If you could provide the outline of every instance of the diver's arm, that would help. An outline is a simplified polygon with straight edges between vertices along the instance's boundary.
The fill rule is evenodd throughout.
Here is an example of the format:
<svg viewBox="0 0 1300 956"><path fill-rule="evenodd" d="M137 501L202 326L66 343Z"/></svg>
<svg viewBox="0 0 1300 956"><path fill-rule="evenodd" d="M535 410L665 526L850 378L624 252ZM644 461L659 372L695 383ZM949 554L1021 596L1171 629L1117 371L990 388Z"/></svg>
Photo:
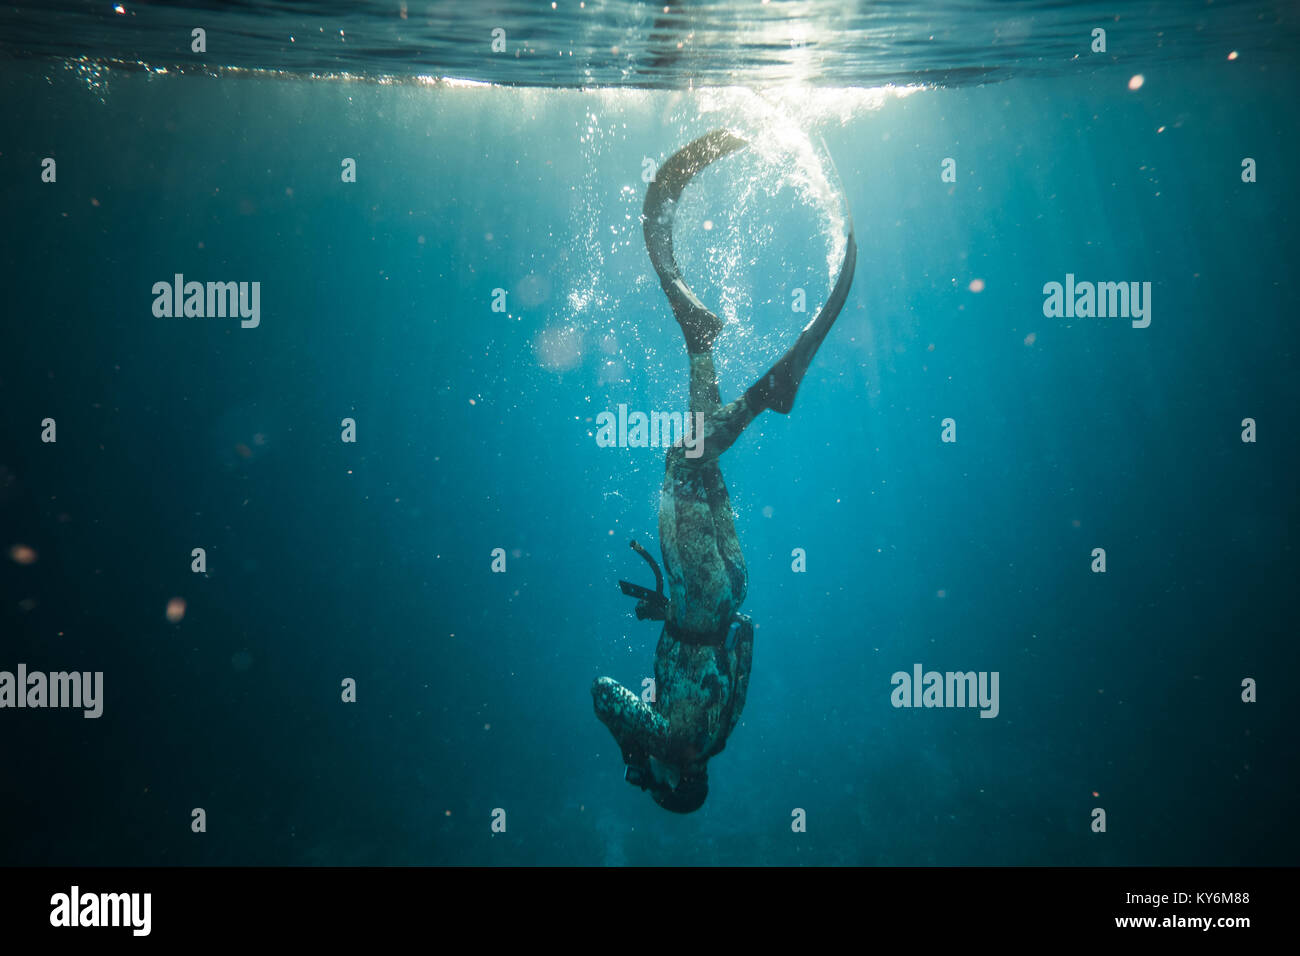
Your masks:
<svg viewBox="0 0 1300 956"><path fill-rule="evenodd" d="M608 677L601 677L593 683L592 690L595 713L612 733L620 748L626 763L643 763L650 755L663 760L668 748L668 722L630 690Z"/></svg>

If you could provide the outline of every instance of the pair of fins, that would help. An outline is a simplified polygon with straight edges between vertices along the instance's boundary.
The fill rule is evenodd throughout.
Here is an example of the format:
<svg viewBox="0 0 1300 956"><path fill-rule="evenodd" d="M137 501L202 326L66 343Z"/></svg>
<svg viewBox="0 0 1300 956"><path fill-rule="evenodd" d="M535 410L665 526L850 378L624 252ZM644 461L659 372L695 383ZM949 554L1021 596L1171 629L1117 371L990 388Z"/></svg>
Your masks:
<svg viewBox="0 0 1300 956"><path fill-rule="evenodd" d="M677 200L691 179L710 164L748 145L743 139L722 128L694 140L669 158L659 169L648 188L643 207L643 229L649 255L674 312L687 337L688 349L693 352L709 349L723 322L703 304L682 280L672 249L672 230ZM845 256L837 281L826 304L803 329L791 349L745 392L747 400L755 415L766 409L789 415L798 388L812 360L845 303L851 287L856 263L856 244L851 218Z"/></svg>

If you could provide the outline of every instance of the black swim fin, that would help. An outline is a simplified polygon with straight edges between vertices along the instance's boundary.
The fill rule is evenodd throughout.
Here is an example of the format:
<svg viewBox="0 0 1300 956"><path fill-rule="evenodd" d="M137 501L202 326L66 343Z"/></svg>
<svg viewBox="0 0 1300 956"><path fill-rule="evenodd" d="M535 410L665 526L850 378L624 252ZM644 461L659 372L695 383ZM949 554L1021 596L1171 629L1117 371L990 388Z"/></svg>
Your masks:
<svg viewBox="0 0 1300 956"><path fill-rule="evenodd" d="M653 265L665 289L681 277L673 255L672 232L676 203L685 187L696 174L715 161L747 145L746 141L723 129L718 129L694 140L673 154L657 171L647 190L643 206L643 227L646 245Z"/></svg>
<svg viewBox="0 0 1300 956"><path fill-rule="evenodd" d="M756 415L764 409L771 409L782 414L790 414L797 390L813 358L841 311L851 287L856 263L856 244L852 225L850 221L845 258L836 284L827 302L812 321L802 330L796 342L776 364L744 394L751 409Z"/></svg>
<svg viewBox="0 0 1300 956"><path fill-rule="evenodd" d="M677 201L685 187L696 174L712 163L747 145L746 141L722 128L694 140L675 153L656 171L655 178L648 186L643 206L643 226L645 242L652 262L678 322L683 329L689 353L707 352L722 327L722 320L704 305L683 281L673 254L672 233Z"/></svg>

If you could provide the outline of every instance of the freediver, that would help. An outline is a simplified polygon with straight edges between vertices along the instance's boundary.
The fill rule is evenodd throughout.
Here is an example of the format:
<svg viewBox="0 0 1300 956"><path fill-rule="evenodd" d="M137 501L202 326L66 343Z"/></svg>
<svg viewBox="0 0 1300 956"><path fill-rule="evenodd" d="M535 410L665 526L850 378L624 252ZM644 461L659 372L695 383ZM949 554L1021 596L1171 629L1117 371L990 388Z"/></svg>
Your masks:
<svg viewBox="0 0 1300 956"><path fill-rule="evenodd" d="M681 443L668 450L657 524L669 591L652 556L633 540L632 547L650 564L657 581L656 591L620 581L624 593L638 598L637 618L664 621L654 660L655 695L649 705L611 678L601 677L591 686L596 714L612 733L622 752L628 781L651 792L656 803L672 812L689 813L701 807L708 793L706 761L722 751L744 708L752 658L753 626L739 610L747 594L747 571L734 527L733 511L717 460L765 408L788 415L804 373L847 299L856 262L856 244L850 220L844 264L826 305L802 331L793 347L738 399L722 406L711 347L723 323L684 283L672 253L672 229L676 203L688 182L706 166L749 144L727 130L717 130L689 143L664 163L649 186L643 206L644 235L650 258L685 337L690 365L691 411L704 413L703 454L688 458Z"/></svg>

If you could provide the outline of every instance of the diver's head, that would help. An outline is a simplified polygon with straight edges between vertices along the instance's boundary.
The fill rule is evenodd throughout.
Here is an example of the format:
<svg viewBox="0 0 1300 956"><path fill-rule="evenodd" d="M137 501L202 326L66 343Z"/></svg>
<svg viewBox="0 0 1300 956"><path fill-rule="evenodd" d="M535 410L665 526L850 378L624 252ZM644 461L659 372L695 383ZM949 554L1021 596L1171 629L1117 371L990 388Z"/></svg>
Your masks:
<svg viewBox="0 0 1300 956"><path fill-rule="evenodd" d="M708 791L707 774L702 772L697 775L688 776L683 775L675 789L657 789L652 792L653 799L661 807L672 812L684 814L693 812L704 804Z"/></svg>

